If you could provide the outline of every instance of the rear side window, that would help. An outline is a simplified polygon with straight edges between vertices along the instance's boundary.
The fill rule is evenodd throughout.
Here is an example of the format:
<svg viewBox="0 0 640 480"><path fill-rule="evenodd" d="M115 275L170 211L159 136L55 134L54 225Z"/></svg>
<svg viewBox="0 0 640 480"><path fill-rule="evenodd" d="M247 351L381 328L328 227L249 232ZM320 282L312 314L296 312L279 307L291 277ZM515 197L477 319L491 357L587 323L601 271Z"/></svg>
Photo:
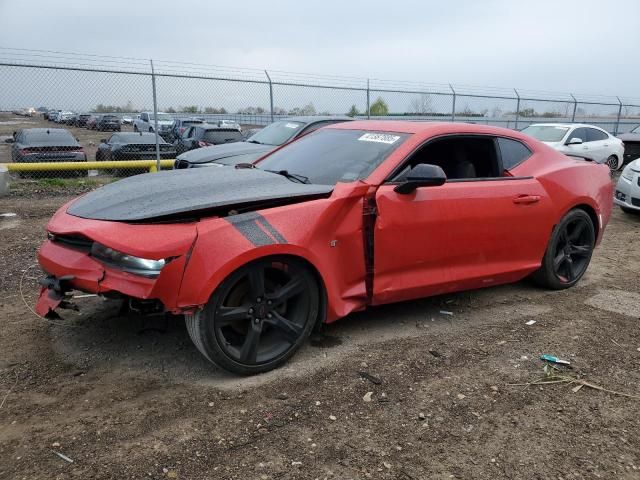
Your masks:
<svg viewBox="0 0 640 480"><path fill-rule="evenodd" d="M511 139L498 137L498 141L502 163L504 169L509 170L526 160L531 155L531 151L521 142Z"/></svg>
<svg viewBox="0 0 640 480"><path fill-rule="evenodd" d="M587 128L587 137L588 141L597 141L604 140L608 139L608 134L600 130L592 128Z"/></svg>

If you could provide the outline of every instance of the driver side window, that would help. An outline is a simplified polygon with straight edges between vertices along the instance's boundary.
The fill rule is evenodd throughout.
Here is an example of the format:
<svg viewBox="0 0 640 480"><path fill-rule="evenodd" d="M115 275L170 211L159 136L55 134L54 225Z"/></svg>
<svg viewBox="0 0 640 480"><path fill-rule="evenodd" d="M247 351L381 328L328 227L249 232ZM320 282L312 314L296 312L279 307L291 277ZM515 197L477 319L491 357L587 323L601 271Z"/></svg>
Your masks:
<svg viewBox="0 0 640 480"><path fill-rule="evenodd" d="M421 163L436 165L442 168L447 177L447 181L479 179L501 177L503 171L500 167L494 137L475 135L473 136L449 136L434 140L419 148L406 162L398 174L393 177L393 182L401 182L405 180L408 173L412 168Z"/></svg>

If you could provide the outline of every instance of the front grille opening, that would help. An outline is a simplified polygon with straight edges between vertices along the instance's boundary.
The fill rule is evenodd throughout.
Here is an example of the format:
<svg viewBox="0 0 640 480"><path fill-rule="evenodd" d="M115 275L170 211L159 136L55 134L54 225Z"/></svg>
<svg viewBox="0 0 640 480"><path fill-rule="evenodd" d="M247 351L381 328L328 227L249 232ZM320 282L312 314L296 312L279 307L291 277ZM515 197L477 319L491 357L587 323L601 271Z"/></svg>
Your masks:
<svg viewBox="0 0 640 480"><path fill-rule="evenodd" d="M48 238L55 243L58 243L72 248L90 251L93 244L93 241L81 235L61 235L50 233L48 233Z"/></svg>

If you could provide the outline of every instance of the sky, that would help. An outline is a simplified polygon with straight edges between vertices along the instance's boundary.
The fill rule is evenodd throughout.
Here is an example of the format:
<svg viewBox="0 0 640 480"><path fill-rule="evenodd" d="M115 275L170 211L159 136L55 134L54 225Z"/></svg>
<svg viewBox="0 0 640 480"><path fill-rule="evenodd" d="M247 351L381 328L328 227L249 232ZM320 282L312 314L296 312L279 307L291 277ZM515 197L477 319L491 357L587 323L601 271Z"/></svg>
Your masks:
<svg viewBox="0 0 640 480"><path fill-rule="evenodd" d="M427 0L361 1L335 0L307 1L271 0L215 1L193 0L186 2L160 0L141 1L0 0L0 47L54 50L105 55L168 60L240 67L433 83L447 83L535 90L640 97L640 0L532 0L433 1Z"/></svg>

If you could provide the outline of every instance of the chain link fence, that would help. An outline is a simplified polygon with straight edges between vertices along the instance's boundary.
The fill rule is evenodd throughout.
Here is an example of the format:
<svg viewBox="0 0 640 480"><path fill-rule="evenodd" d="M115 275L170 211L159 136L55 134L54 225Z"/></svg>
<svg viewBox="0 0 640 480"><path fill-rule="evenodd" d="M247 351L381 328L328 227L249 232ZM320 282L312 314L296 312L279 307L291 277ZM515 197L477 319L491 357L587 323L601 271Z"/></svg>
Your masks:
<svg viewBox="0 0 640 480"><path fill-rule="evenodd" d="M13 173L14 178L43 179L94 177L105 180L157 168L169 168L170 161L152 165L154 159L172 159L179 133L168 134L159 124L160 135L155 133L155 121L145 122L138 118L143 111L159 119L180 120L197 118L216 125L223 120L237 122L244 131L262 127L276 120L303 115L347 115L358 118L469 122L519 129L538 122L578 122L598 125L614 135L628 131L640 123L640 101L629 98L556 93L382 80L340 76L316 75L211 66L182 62L152 61L141 59L75 54L71 53L0 48L0 118L0 164L16 164L52 162L86 164L84 169L22 171ZM13 140L13 133L28 128L65 128L79 145L53 150ZM119 133L138 133L139 139L126 138L133 146L115 155L111 135ZM134 168L118 165L92 163L110 161L147 160L145 164L136 163ZM57 120L46 119L50 112Z"/></svg>

